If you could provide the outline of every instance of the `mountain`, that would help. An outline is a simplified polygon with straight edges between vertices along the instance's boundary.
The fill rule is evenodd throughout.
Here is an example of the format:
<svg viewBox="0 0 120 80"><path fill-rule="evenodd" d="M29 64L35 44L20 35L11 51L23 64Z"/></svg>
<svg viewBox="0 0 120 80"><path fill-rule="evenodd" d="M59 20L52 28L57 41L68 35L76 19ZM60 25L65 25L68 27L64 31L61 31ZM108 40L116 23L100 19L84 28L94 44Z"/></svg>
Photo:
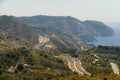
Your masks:
<svg viewBox="0 0 120 80"><path fill-rule="evenodd" d="M63 17L65 16L41 16L25 17L21 17L17 18L12 16L7 16L3 15L5 16L0 16L0 29L3 31L8 33L9 34L18 38L23 38L35 45L36 44L40 41L38 41L39 35L43 36L47 36L50 40L49 41L50 44L47 44L47 46L50 45L48 46L52 45L57 48L63 48L61 47L71 48L80 49L80 46L86 46L82 44L79 43L83 42L94 41L96 36L110 36L114 34L114 31L109 27L103 23L102 22L94 21L81 21L75 18L69 16ZM51 35L55 35L54 37Z"/></svg>
<svg viewBox="0 0 120 80"><path fill-rule="evenodd" d="M80 49L84 47L84 49L89 47L82 42L93 41L94 41L96 36L110 36L114 34L113 30L103 23L102 22L94 21L80 21L77 19L69 16L63 17L65 16L41 16L25 17L21 17L17 18L12 16L7 16L3 15L5 16L0 16L0 30L4 31L5 32L10 35L20 39L21 40L27 42L25 41L32 43L34 47L36 45L37 50L39 48L45 49L48 48L61 49L62 52L66 50L62 50L63 48L72 49L74 52L73 48L76 49ZM39 35L43 37L39 38ZM7 40L8 42L10 41L8 40ZM46 41L47 40L49 41Z"/></svg>
<svg viewBox="0 0 120 80"><path fill-rule="evenodd" d="M75 39L79 41L86 42L90 41L94 41L95 39L95 37L100 36L110 36L114 35L114 31L108 26L103 23L102 22L89 20L85 21L81 21L73 17L67 16L45 16L40 15L40 16L24 17L18 17L19 21L20 21L25 24L27 24L31 26L31 25L37 27L37 29L41 29L45 30L50 31L53 33L58 33L58 34L62 33L65 34L70 35Z"/></svg>
<svg viewBox="0 0 120 80"><path fill-rule="evenodd" d="M91 20L87 20L83 22L84 25L89 26L89 27L91 30L92 33L93 31L92 35L101 36L105 36L114 35L113 32L112 28L109 27L102 22L95 21Z"/></svg>
<svg viewBox="0 0 120 80"><path fill-rule="evenodd" d="M23 42L23 46L24 44L24 43L28 42L31 46L31 43L33 47L34 46L39 43L39 36L39 35L44 37L42 38L40 38L40 39L44 41L41 42L42 46L36 46L39 48L43 48L43 46L46 50L46 46L49 47L51 46L51 48L60 48L64 47L69 48L74 48L72 47L79 49L79 46L73 38L65 34L61 34L63 33L59 34L61 35L53 33L52 32L48 30L44 30L44 29L40 27L41 28L36 28L36 27L25 24L20 22L16 17L11 16L7 16L3 15L5 16L0 16L0 28L1 32L0 32L1 34L0 39L1 37L3 42L4 41L8 46L8 43L11 43L10 46L14 45L16 48L17 42L15 45L16 39L16 38L20 39L17 41L22 40L22 42L19 42L17 43L21 45L19 45L20 47ZM7 38L9 36L13 39L7 39ZM48 39L50 40L46 43L47 42L44 40ZM56 35L56 37L51 36L53 35ZM43 42L45 41L45 43Z"/></svg>
<svg viewBox="0 0 120 80"><path fill-rule="evenodd" d="M2 31L7 32L7 33L20 38L24 38L29 41L33 43L34 44L35 44L39 41L37 40L38 38L38 34L37 30L36 30L32 27L24 24L18 21L15 17L11 16L0 16L0 28Z"/></svg>

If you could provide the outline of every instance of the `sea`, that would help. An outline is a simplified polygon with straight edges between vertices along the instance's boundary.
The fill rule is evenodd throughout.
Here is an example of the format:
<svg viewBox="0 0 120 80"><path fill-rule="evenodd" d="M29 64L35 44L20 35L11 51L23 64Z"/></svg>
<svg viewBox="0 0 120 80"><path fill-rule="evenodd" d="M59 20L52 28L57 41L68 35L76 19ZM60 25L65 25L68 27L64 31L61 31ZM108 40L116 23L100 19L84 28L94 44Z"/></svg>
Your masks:
<svg viewBox="0 0 120 80"><path fill-rule="evenodd" d="M120 46L120 23L114 24L116 23L112 24L109 24L110 27L114 30L115 34L114 36L104 37L96 37L96 40L98 41L92 42L87 42L87 44L91 44L96 46L100 45L105 46Z"/></svg>

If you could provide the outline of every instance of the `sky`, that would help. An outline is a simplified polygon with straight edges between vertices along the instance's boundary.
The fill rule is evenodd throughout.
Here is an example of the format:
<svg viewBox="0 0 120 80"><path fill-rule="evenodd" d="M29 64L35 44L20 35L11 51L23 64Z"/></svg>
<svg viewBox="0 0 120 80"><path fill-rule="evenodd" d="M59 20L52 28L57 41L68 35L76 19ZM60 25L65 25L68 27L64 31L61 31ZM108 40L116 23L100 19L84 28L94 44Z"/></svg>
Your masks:
<svg viewBox="0 0 120 80"><path fill-rule="evenodd" d="M97 20L107 22L120 22L120 0L0 0L0 15L5 15L22 16L26 16L41 15L58 16L72 16L77 18L81 20Z"/></svg>

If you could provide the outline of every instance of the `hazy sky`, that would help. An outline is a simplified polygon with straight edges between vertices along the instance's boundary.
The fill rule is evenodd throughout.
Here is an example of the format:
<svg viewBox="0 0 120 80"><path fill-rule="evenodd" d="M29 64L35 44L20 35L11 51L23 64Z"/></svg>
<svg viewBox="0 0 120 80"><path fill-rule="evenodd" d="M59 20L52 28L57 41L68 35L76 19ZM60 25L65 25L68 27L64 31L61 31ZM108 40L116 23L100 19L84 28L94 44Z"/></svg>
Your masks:
<svg viewBox="0 0 120 80"><path fill-rule="evenodd" d="M103 21L109 21L107 22L113 21L120 22L120 0L0 0L0 15L6 15L4 14L18 16L23 16L40 15L44 15L65 16L71 16L81 19L79 20L84 20L89 19Z"/></svg>

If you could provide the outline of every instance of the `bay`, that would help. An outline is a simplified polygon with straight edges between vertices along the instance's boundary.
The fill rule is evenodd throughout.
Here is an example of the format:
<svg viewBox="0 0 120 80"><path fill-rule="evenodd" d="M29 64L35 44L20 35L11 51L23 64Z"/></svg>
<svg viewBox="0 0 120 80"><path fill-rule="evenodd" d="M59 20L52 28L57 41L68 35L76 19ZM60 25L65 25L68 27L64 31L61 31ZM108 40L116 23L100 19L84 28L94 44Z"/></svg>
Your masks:
<svg viewBox="0 0 120 80"><path fill-rule="evenodd" d="M97 42L89 42L86 44L92 44L96 46L100 45L105 46L120 46L120 25L111 25L115 32L115 35L114 36L104 37L96 37Z"/></svg>

